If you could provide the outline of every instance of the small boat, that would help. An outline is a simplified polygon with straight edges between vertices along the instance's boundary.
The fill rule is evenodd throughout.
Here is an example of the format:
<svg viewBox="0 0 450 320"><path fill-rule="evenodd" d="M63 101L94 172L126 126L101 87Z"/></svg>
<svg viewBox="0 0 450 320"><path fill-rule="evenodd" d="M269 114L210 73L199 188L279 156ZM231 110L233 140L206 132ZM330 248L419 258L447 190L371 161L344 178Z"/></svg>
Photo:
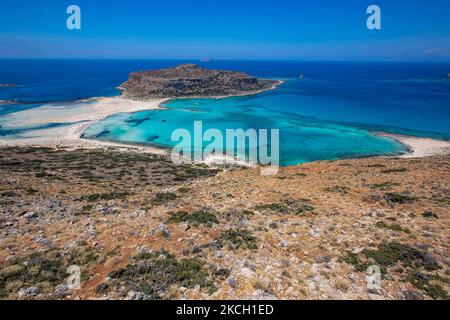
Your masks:
<svg viewBox="0 0 450 320"><path fill-rule="evenodd" d="M302 74L298 77L303 80L304 78L304 74Z"/></svg>
<svg viewBox="0 0 450 320"><path fill-rule="evenodd" d="M0 87L17 87L21 85L17 83L0 83Z"/></svg>

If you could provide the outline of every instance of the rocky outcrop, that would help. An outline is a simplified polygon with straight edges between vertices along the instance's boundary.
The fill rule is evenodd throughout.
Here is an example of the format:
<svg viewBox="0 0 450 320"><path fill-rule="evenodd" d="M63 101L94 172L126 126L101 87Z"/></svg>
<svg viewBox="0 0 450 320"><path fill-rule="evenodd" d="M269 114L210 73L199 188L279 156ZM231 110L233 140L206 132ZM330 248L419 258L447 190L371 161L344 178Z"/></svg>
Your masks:
<svg viewBox="0 0 450 320"><path fill-rule="evenodd" d="M245 73L232 71L204 69L197 65L193 64L184 64L172 68L131 73L128 80L119 87L123 95L128 98L137 99L192 96L205 97L225 96L247 94L255 93L264 90L270 89L280 83L279 81L257 79Z"/></svg>

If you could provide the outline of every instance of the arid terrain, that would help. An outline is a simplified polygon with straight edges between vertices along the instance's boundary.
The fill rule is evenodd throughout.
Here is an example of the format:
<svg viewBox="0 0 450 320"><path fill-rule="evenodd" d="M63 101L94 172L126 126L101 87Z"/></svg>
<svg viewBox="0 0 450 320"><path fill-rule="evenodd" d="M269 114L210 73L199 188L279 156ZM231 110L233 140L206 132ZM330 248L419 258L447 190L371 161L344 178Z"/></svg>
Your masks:
<svg viewBox="0 0 450 320"><path fill-rule="evenodd" d="M448 299L450 271L449 243L450 193L450 156L405 159L381 157L364 159L316 162L284 168L275 176L261 176L259 168L222 171L202 166L175 166L165 156L119 151L114 148L69 150L29 147L4 147L0 153L0 299L342 299ZM81 267L81 289L73 290L66 285L67 269L71 264ZM366 271L369 265L378 265L382 274L380 289L367 288Z"/></svg>

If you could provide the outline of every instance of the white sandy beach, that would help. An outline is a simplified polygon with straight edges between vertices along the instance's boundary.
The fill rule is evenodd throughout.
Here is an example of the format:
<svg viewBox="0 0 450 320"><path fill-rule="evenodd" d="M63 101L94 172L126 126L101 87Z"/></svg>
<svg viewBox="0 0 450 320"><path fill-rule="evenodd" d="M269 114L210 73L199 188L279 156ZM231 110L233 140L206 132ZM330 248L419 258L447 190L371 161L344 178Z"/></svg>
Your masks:
<svg viewBox="0 0 450 320"><path fill-rule="evenodd" d="M0 139L0 146L38 146L68 148L74 149L79 148L95 148L116 147L129 150L135 150L160 154L166 153L166 151L156 148L148 146L138 146L94 140L81 139L81 136L85 129L95 122L117 113L127 113L160 108L160 104L169 99L157 99L145 101L138 101L127 99L120 97L101 97L82 100L63 105L61 104L48 104L40 107L17 112L13 113L1 118L0 123L4 129L12 128L36 126L42 126L51 123L67 124L67 125L42 129L28 130L10 137L4 137Z"/></svg>
<svg viewBox="0 0 450 320"><path fill-rule="evenodd" d="M407 146L410 152L398 157L405 158L418 158L439 155L445 155L450 154L450 142L446 141L428 138L409 136L396 134L392 134L381 132L377 132L376 135L389 138L397 141Z"/></svg>
<svg viewBox="0 0 450 320"><path fill-rule="evenodd" d="M35 108L8 114L0 119L0 124L5 128L11 127L32 126L44 125L50 123L72 123L84 121L97 121L105 118L111 115L122 112L127 113L160 108L160 104L169 99L154 99L146 101L137 101L120 97L100 97L74 101L76 102L56 103L48 104Z"/></svg>

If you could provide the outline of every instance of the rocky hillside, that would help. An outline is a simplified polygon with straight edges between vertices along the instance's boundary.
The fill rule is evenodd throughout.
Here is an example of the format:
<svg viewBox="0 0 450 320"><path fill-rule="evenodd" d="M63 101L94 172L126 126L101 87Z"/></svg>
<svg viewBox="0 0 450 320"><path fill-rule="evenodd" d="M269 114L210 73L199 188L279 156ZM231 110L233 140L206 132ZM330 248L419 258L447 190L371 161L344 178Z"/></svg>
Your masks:
<svg viewBox="0 0 450 320"><path fill-rule="evenodd" d="M247 94L271 88L279 82L270 80L260 80L245 73L229 71L204 69L195 64L184 64L172 68L131 73L128 80L118 88L122 90L122 94L128 98L140 99L153 98L197 96L201 97L216 96L222 96Z"/></svg>
<svg viewBox="0 0 450 320"><path fill-rule="evenodd" d="M107 299L246 299L448 299L450 272L449 241L450 223L450 160L448 156L418 159L379 158L317 162L280 169L279 175L263 177L258 169L241 169L224 172L200 166L175 166L165 157L111 150L85 150L69 151L40 148L11 148L0 150L0 299ZM81 267L81 290L71 290L66 284L66 270L71 264ZM366 279L367 267L377 265L381 272L380 288L369 288Z"/></svg>

